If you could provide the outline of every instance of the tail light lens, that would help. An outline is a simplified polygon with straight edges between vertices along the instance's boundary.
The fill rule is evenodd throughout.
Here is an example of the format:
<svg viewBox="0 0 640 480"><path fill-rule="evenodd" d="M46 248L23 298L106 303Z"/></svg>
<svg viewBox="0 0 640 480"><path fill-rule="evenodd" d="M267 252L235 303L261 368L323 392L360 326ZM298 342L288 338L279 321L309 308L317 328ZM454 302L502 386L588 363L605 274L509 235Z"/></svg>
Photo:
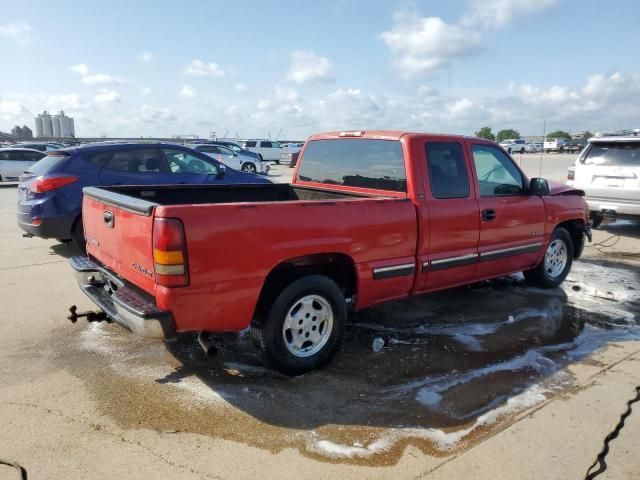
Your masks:
<svg viewBox="0 0 640 480"><path fill-rule="evenodd" d="M567 180L574 180L575 178L575 168L571 167L573 168L569 168L567 174Z"/></svg>
<svg viewBox="0 0 640 480"><path fill-rule="evenodd" d="M29 188L32 192L37 193L43 193L57 189L78 181L80 177L72 176L62 176L58 177L41 177L35 180L30 184Z"/></svg>
<svg viewBox="0 0 640 480"><path fill-rule="evenodd" d="M153 252L155 276L157 284L168 287L183 287L189 285L188 267L185 234L183 226L181 221L177 219L165 219L159 218L154 220L153 231Z"/></svg>

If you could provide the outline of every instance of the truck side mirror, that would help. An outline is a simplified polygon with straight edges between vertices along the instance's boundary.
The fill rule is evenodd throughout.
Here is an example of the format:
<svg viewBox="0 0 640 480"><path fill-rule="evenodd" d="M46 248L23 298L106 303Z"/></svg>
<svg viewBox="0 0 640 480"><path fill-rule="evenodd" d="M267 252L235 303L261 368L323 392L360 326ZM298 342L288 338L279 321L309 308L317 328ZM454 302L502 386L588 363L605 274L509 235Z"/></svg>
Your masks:
<svg viewBox="0 0 640 480"><path fill-rule="evenodd" d="M545 196L550 194L550 188L548 183L546 179L540 178L532 178L530 182L529 191L530 195L541 196Z"/></svg>

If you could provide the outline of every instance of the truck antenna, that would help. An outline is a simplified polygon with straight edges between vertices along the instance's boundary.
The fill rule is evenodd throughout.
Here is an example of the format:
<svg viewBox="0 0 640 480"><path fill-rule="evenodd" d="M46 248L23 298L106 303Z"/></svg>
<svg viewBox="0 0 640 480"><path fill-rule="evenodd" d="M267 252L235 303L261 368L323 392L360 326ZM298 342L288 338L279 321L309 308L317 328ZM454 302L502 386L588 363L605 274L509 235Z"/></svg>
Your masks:
<svg viewBox="0 0 640 480"><path fill-rule="evenodd" d="M541 177L542 163L544 152L544 145L546 133L546 118L544 121L543 128L542 143L543 141L541 152L539 167L539 177Z"/></svg>

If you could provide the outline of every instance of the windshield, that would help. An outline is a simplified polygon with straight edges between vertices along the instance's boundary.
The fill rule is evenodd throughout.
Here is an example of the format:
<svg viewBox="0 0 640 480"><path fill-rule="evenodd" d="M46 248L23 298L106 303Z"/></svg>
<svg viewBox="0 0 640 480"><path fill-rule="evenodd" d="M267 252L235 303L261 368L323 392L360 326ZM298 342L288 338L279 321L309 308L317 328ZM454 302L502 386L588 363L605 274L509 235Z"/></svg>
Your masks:
<svg viewBox="0 0 640 480"><path fill-rule="evenodd" d="M635 166L640 166L640 142L614 142L606 143L593 143L591 146L584 159L584 164L597 165Z"/></svg>
<svg viewBox="0 0 640 480"><path fill-rule="evenodd" d="M307 146L299 169L298 176L300 180L313 182L384 190L406 192L407 186L402 147L399 141L363 139L344 139L340 140L320 140L310 142Z"/></svg>

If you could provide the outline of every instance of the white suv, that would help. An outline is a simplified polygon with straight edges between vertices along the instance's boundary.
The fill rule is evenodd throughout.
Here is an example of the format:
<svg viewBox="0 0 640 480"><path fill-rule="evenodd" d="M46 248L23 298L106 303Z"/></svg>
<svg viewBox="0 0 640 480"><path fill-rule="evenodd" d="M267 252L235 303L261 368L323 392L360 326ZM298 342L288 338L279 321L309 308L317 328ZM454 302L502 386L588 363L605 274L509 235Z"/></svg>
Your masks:
<svg viewBox="0 0 640 480"><path fill-rule="evenodd" d="M283 147L277 142L269 140L251 139L240 142L242 147L259 155L261 160L268 161L275 161L279 165Z"/></svg>
<svg viewBox="0 0 640 480"><path fill-rule="evenodd" d="M525 153L526 149L525 146L527 142L523 139L505 139L499 143L509 154L516 153Z"/></svg>
<svg viewBox="0 0 640 480"><path fill-rule="evenodd" d="M622 218L627 217L640 217L640 136L610 136L608 137L595 137L588 140L588 144L576 161L574 166L569 169L567 184L579 189L584 190L594 228L599 226L606 215Z"/></svg>

